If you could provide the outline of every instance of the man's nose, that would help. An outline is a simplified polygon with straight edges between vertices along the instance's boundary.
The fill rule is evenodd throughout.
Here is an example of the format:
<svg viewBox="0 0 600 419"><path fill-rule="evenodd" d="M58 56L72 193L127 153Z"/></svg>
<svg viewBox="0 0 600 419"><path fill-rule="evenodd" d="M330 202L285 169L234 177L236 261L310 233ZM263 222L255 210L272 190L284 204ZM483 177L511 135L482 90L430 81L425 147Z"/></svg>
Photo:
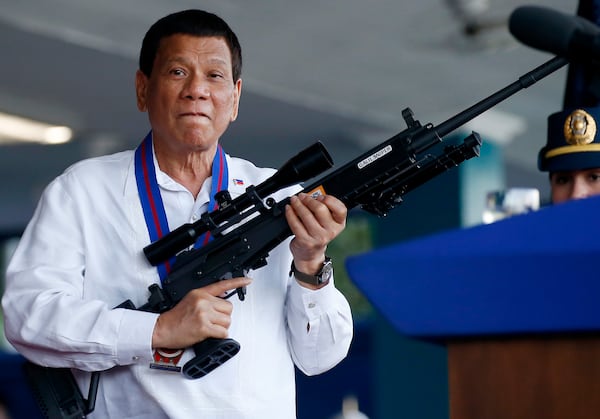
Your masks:
<svg viewBox="0 0 600 419"><path fill-rule="evenodd" d="M571 191L571 199L580 199L585 198L589 196L590 189L584 179L576 177L573 183L573 187Z"/></svg>
<svg viewBox="0 0 600 419"><path fill-rule="evenodd" d="M188 78L185 89L185 97L191 99L195 100L200 99L205 99L210 97L210 91L209 84L203 76L199 75L193 75Z"/></svg>

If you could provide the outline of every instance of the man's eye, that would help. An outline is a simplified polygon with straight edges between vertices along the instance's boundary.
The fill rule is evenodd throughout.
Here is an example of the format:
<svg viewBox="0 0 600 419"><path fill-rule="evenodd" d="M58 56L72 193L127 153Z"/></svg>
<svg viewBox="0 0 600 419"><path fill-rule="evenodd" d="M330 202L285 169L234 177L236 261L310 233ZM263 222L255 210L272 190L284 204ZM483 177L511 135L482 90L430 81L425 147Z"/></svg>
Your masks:
<svg viewBox="0 0 600 419"><path fill-rule="evenodd" d="M176 76L181 76L185 74L183 70L179 69L172 69L170 73Z"/></svg>
<svg viewBox="0 0 600 419"><path fill-rule="evenodd" d="M600 173L591 173L590 176L590 180L596 182L600 181Z"/></svg>
<svg viewBox="0 0 600 419"><path fill-rule="evenodd" d="M558 185L563 185L568 183L569 179L569 177L567 176L554 176L553 179L554 183Z"/></svg>

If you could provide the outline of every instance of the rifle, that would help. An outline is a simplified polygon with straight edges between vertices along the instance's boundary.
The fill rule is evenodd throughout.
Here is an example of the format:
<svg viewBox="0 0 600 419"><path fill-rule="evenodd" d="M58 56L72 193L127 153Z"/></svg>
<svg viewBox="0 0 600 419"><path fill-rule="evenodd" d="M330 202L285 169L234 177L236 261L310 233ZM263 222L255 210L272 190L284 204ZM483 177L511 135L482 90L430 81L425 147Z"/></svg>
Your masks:
<svg viewBox="0 0 600 419"><path fill-rule="evenodd" d="M273 176L257 186L249 186L245 193L232 200L226 190L217 195L218 209L205 213L197 222L184 224L143 249L146 258L154 266L175 256L175 262L169 275L164 279L162 288L155 283L149 287L150 296L145 304L137 308L129 299L118 307L160 313L172 308L190 291L227 278L245 276L247 272L265 266L269 252L292 234L284 215L285 206L290 202L290 196L277 202L270 195L285 187L303 182L332 167L332 160L324 146L318 141L285 163ZM479 154L481 139L478 133L472 132L460 143L443 146L443 137L517 92L530 86L568 63L565 58L555 57L520 77L521 78L435 127L432 123L421 125L409 107L402 111L406 129L302 189L306 194L330 194L341 200L349 210L359 208L377 216L384 216L403 201L404 195L446 171ZM232 339L219 339L209 338L192 346L196 356L184 365L182 372L187 378L196 379L207 374L237 354L240 348L239 343ZM45 397L44 402L60 405L59 411L78 410L78 414L57 417L85 417L91 410L77 397L77 407L73 407L73 398L58 399L54 394L52 381L48 380L38 392ZM207 231L215 239L199 249L185 250ZM239 288L226 297L236 294L243 300L245 290ZM95 389L90 388L89 402L95 400ZM91 382L97 386L97 371Z"/></svg>
<svg viewBox="0 0 600 419"><path fill-rule="evenodd" d="M267 196L274 191L295 183L299 177L325 169L331 159L319 142L289 161L270 178L256 187L250 186L245 193L233 200L226 193L218 198L219 207L194 223L187 223L144 248L144 254L151 264L156 265L176 255L172 271L164 280L162 288L155 284L149 287L150 295L147 303L136 309L161 313L173 307L191 290L208 285L222 279L245 275L250 270L254 270L266 265L269 252L292 234L284 215L284 208L291 201L289 197L278 202ZM479 154L482 138L474 131L459 144L446 146L436 153L435 148L441 143L444 136L516 92L531 85L552 72L567 64L567 59L555 57L523 76L517 81L437 126L432 124L422 125L414 119L412 109L406 108L402 113L406 129L303 189L306 194L330 194L341 200L349 210L357 207L381 217L401 203L404 195L442 173ZM208 339L193 346L196 355L183 366L182 373L189 378L201 378L239 352L239 345L234 339ZM185 251L205 232L210 232L215 240L200 248ZM240 299L244 299L244 289L236 291Z"/></svg>

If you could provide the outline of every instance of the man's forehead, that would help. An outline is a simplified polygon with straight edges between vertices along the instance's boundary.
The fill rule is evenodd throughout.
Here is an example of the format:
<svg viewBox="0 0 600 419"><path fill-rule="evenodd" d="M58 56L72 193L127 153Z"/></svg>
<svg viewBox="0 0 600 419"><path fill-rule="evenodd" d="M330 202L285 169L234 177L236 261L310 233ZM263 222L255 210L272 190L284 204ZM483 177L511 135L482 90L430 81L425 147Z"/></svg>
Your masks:
<svg viewBox="0 0 600 419"><path fill-rule="evenodd" d="M171 47L174 45L213 45L223 47L229 50L229 47L224 37L220 36L206 36L183 33L175 33L161 38L158 48L160 51L161 47L167 46Z"/></svg>
<svg viewBox="0 0 600 419"><path fill-rule="evenodd" d="M183 60L192 55L200 55L208 59L216 62L220 61L226 64L231 64L231 53L225 40L221 37L205 37L179 34L175 34L164 38L160 41L155 58L162 60Z"/></svg>

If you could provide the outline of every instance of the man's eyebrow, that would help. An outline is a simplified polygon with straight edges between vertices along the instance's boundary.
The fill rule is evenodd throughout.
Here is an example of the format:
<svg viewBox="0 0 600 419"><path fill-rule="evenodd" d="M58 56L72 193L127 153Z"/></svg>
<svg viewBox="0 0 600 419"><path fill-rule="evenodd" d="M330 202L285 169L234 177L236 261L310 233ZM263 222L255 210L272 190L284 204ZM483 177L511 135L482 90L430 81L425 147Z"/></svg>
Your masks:
<svg viewBox="0 0 600 419"><path fill-rule="evenodd" d="M173 56L164 61L167 64L180 63L184 64L191 61L182 56Z"/></svg>

